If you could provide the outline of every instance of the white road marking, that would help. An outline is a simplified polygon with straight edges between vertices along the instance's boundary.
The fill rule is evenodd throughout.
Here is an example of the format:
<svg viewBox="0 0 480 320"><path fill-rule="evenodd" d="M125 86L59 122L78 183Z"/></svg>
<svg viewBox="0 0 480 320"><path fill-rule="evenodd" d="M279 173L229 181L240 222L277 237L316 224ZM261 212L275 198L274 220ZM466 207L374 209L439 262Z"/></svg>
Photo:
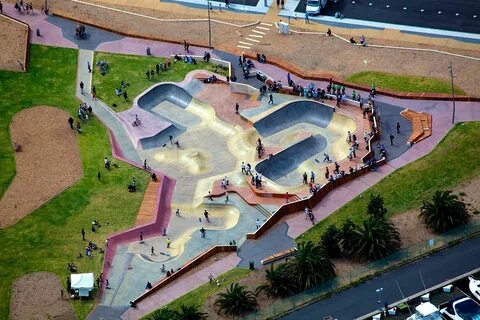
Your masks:
<svg viewBox="0 0 480 320"><path fill-rule="evenodd" d="M274 25L267 23L263 23L262 21L261 25L263 25L271 27Z"/></svg>
<svg viewBox="0 0 480 320"><path fill-rule="evenodd" d="M237 47L246 49L250 49L250 47L245 46L237 45Z"/></svg>
<svg viewBox="0 0 480 320"><path fill-rule="evenodd" d="M258 26L255 28L268 31L271 29L267 28Z"/></svg>
<svg viewBox="0 0 480 320"><path fill-rule="evenodd" d="M241 41L238 42L245 45L253 46L252 45L254 44L250 43Z"/></svg>
<svg viewBox="0 0 480 320"><path fill-rule="evenodd" d="M267 33L255 30L252 30L252 32L253 32L264 35Z"/></svg>
<svg viewBox="0 0 480 320"><path fill-rule="evenodd" d="M245 40L247 40L259 43L261 41L253 39L249 38L245 38Z"/></svg>
<svg viewBox="0 0 480 320"><path fill-rule="evenodd" d="M259 35L250 34L247 36L252 37L259 38L263 38L263 36Z"/></svg>

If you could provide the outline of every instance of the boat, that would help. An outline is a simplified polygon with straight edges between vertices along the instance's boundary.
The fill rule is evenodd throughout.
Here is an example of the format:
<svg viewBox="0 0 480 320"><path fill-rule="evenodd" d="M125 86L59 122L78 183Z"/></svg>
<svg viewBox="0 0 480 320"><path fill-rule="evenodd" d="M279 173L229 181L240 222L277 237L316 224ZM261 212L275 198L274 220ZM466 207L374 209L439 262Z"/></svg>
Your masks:
<svg viewBox="0 0 480 320"><path fill-rule="evenodd" d="M442 320L442 318L439 309L431 303L429 302L425 302L418 305L415 309L415 314L412 315L405 320Z"/></svg>
<svg viewBox="0 0 480 320"><path fill-rule="evenodd" d="M448 319L457 320L480 320L480 305L476 301L469 297L458 297L460 298L453 299L446 303L446 307L441 309L440 312L444 317L445 315Z"/></svg>
<svg viewBox="0 0 480 320"><path fill-rule="evenodd" d="M480 301L480 280L474 279L471 275L469 278L468 276L469 282L469 289L472 294L477 300L478 301Z"/></svg>

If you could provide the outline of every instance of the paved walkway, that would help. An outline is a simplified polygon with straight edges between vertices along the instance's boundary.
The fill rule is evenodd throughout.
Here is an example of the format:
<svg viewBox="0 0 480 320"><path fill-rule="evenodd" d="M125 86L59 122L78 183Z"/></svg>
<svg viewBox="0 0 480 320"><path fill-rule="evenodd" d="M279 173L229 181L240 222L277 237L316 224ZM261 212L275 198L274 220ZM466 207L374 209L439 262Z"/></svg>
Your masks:
<svg viewBox="0 0 480 320"><path fill-rule="evenodd" d="M441 139L451 127L450 102L414 101L406 101L385 97L377 97L380 102L412 108L417 111L427 111L433 115L433 129L432 136L419 144L413 146L399 157L380 168L377 172L363 176L333 191L314 209L318 220L327 216L346 202L396 169L428 153ZM114 113L102 103L91 101L90 97L76 93L82 100L92 105L95 113L114 133L120 143L128 159L139 162L134 148ZM173 52L181 51L178 45L154 43L150 41L127 38L123 38L115 41L116 45L109 46L113 52L130 53L134 52L143 54L139 48L151 46L155 55L168 55ZM57 26L36 16L22 16L22 19L28 23L32 22L32 28L41 23L43 29L42 31L46 36L42 38L33 37L31 42L68 47L77 47L77 45L60 34ZM288 231L285 235L285 229L281 227L272 229L267 235L256 242L258 246L268 245L271 233L287 242L292 241L290 237L295 237L311 227L311 224L306 224L301 212L287 220ZM480 103L457 103L457 121L463 121L480 120ZM86 68L86 61L92 61L93 52L89 50L79 50L78 79L83 81L88 88L91 80ZM276 67L269 65L261 65L260 68L274 78L285 78L286 72ZM218 274L227 271L231 268L230 263L219 264ZM167 302L159 295L153 295L159 304ZM293 76L294 81L299 80L299 83L307 84L311 81L300 80ZM198 48L191 48L200 52L205 50ZM97 48L106 45L99 42ZM259 266L259 257L254 259ZM315 85L322 85L321 81ZM366 92L361 94L366 96Z"/></svg>

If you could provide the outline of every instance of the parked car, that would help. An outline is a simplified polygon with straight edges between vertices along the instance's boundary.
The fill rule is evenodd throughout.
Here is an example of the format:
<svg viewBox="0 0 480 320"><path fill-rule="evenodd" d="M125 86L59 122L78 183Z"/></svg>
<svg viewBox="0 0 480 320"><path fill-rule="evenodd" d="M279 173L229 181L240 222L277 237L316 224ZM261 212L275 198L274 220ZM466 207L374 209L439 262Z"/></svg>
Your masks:
<svg viewBox="0 0 480 320"><path fill-rule="evenodd" d="M321 9L322 9L326 6L327 2L327 0L307 0L306 7L306 12L310 15L316 15L320 13Z"/></svg>

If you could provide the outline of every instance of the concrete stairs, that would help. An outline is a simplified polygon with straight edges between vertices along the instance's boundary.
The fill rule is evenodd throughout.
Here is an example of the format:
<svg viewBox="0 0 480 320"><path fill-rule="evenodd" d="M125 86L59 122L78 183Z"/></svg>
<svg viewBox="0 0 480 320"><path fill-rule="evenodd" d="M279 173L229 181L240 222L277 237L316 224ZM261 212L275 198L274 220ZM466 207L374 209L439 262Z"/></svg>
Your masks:
<svg viewBox="0 0 480 320"><path fill-rule="evenodd" d="M256 210L257 210L268 219L272 214L271 212L266 209L266 208L259 204L258 204L254 206Z"/></svg>

